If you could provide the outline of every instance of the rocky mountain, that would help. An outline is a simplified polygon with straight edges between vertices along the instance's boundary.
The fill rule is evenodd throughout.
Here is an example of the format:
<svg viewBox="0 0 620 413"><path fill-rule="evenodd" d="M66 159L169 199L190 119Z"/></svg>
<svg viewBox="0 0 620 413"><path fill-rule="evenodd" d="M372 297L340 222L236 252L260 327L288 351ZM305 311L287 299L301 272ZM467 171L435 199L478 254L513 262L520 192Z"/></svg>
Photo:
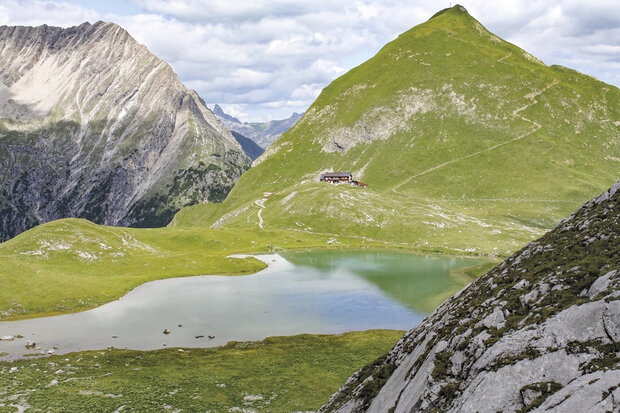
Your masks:
<svg viewBox="0 0 620 413"><path fill-rule="evenodd" d="M319 412L500 412L608 412L620 410L620 201L620 180L611 189L583 206L549 233L528 245L444 303L418 326L408 332L385 357L355 373Z"/></svg>
<svg viewBox="0 0 620 413"><path fill-rule="evenodd" d="M241 146L246 155L253 161L257 158L264 153L264 149L257 144L252 140L248 138L237 132L231 130L231 133L233 136Z"/></svg>
<svg viewBox="0 0 620 413"><path fill-rule="evenodd" d="M507 255L549 230L561 219L616 181L620 165L620 89L561 66L547 66L525 51L489 32L460 5L440 12L383 47L374 57L329 84L300 120L269 147L242 178L222 205L200 205L181 211L174 220L174 225L202 225L220 227L255 226L367 237L408 245L418 249ZM351 172L353 179L368 184L367 188L327 185L318 181L322 173L329 172ZM275 193L259 205L255 203L265 191Z"/></svg>
<svg viewBox="0 0 620 413"><path fill-rule="evenodd" d="M81 217L106 225L155 226L166 225L178 208L201 201L205 197L214 202L222 201L242 173L249 168L250 162L232 135L215 117L196 93L184 87L170 66L152 54L116 24L98 22L65 29L45 25L37 27L0 27L0 239L4 240L40 223L63 217Z"/></svg>
<svg viewBox="0 0 620 413"><path fill-rule="evenodd" d="M250 139L264 149L268 148L271 144L285 132L295 125L295 124L304 114L294 113L289 118L281 120L276 120L265 122L256 122L250 123L246 122L242 122L237 118L225 113L219 105L215 104L213 112L229 129Z"/></svg>

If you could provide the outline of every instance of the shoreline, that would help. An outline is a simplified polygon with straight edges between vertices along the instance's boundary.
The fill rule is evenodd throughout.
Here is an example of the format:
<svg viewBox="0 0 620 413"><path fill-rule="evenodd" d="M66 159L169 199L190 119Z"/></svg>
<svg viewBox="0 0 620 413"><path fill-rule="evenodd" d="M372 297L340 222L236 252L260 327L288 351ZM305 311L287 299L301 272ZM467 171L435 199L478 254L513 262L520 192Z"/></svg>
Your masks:
<svg viewBox="0 0 620 413"><path fill-rule="evenodd" d="M278 301L270 301L271 291L285 291L290 272L296 273L294 259L290 260L277 253L265 254L230 254L227 259L252 259L262 262L266 267L245 277L232 277L213 275L202 275L187 277L174 277L146 282L136 287L118 299L81 313L83 317L75 313L58 315L57 317L69 317L63 320L47 320L42 317L32 318L33 323L19 324L17 320L2 322L5 335L17 336L16 332L37 341L42 350L54 347L57 353L103 349L108 347L147 350L162 348L156 343L161 341L163 347L205 347L225 345L227 341L252 341L283 334L282 329L277 328L270 333L254 335L251 330L243 329L238 336L227 331L239 321L257 317L271 317L262 313L281 313L277 306ZM67 331L74 331L75 326L87 320L96 321L106 314L112 314L115 321L101 326L107 330L105 334L88 340L94 343L92 347L68 348L66 337L49 333L44 325L59 323ZM349 331L329 328L315 330L310 322L307 329L292 328L293 334L332 334ZM146 333L146 344L135 344L142 340L135 320L146 320L147 324L156 326ZM25 351L9 344L7 350L13 347L7 358L21 358ZM303 283L318 282L312 290L321 291L326 288L324 280L311 278ZM406 325L387 323L369 327L374 328L402 329ZM194 342L193 336L216 340ZM425 316L428 310L415 309L414 312ZM385 298L403 304L388 293ZM178 293L187 294L187 298L180 302ZM300 319L313 316L304 310ZM137 315L124 314L128 311L133 312L138 311ZM238 288L245 285L254 286L249 289ZM183 334L183 341L189 337L189 342L178 341ZM221 323L229 318L233 324ZM205 281L210 287L203 291ZM368 249L361 249L361 253L369 253ZM196 320L201 320L202 326L197 326ZM183 291L197 291L193 295ZM362 327L351 325L356 331ZM442 296L437 299L443 301L447 296ZM430 258L428 254L416 256ZM249 314L247 308L254 308ZM273 285L274 276L278 281ZM153 303L145 307L145 303Z"/></svg>
<svg viewBox="0 0 620 413"><path fill-rule="evenodd" d="M343 251L367 251L371 250L395 252L425 256L449 257L475 260L479 259L491 262L500 262L497 257L482 255L470 255L448 254L437 251L433 252L391 246L377 247L337 247L331 246L320 248L295 248L274 252L260 251L252 253L237 253L225 256L228 258L234 258L238 259L253 258L264 263L267 267L254 272L227 272L216 274L204 274L182 275L160 278L144 282L133 287L112 300L100 303L94 306L79 307L60 311L56 311L37 313L19 314L5 318L0 318L0 323L66 315L79 313L92 310L113 302L117 301L129 294L136 289L152 282L194 277L243 276L249 276L262 273L267 270L272 270L283 269L293 264L280 255L280 252L284 253L295 252L338 250ZM475 267L478 265L472 265L461 270Z"/></svg>

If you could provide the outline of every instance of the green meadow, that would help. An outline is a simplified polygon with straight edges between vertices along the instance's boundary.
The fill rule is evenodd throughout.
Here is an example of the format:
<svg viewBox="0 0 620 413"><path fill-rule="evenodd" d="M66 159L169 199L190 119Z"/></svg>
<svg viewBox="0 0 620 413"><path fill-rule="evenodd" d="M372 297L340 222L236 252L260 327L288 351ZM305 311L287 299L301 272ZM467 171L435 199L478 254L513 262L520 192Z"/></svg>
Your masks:
<svg viewBox="0 0 620 413"><path fill-rule="evenodd" d="M275 412L314 411L328 401L333 392L341 386L352 373L386 353L402 335L403 331L371 330L337 335L303 335L288 337L271 337L259 342L232 342L223 347L204 349L166 349L154 351L112 350L85 352L12 362L0 362L0 412L16 412L21 407L28 407L34 411L77 412L112 412L122 408L123 412L198 411L226 412L233 408Z"/></svg>
<svg viewBox="0 0 620 413"><path fill-rule="evenodd" d="M141 229L100 226L82 219L65 219L44 224L24 233L0 246L0 320L56 314L89 309L119 298L140 284L158 279L199 275L240 275L254 273L265 268L265 263L255 259L228 258L230 254L318 248L386 247L385 243L350 237L338 237L287 231L256 231L235 229L175 228Z"/></svg>

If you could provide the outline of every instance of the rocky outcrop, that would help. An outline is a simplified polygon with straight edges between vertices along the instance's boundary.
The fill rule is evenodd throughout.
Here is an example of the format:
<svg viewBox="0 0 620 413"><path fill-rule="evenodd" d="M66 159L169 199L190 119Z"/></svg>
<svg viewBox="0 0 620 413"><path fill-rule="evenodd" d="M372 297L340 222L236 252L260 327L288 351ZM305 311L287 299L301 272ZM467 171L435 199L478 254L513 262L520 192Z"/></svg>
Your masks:
<svg viewBox="0 0 620 413"><path fill-rule="evenodd" d="M297 121L303 116L303 113L293 113L290 118L265 122L242 122L237 118L225 113L217 103L214 107L213 112L223 124L231 130L241 135L246 138L250 139L260 146L264 150L279 137L285 132L294 126Z"/></svg>
<svg viewBox="0 0 620 413"><path fill-rule="evenodd" d="M63 217L81 217L106 225L164 226L179 208L206 199L220 202L251 163L229 131L215 117L196 93L185 88L169 65L159 59L138 43L122 28L114 24L99 22L65 29L54 27L0 27L0 193L0 240L5 240L37 224Z"/></svg>
<svg viewBox="0 0 620 413"><path fill-rule="evenodd" d="M608 191L588 203L540 239L531 243L448 300L418 326L406 333L389 354L354 374L320 412L418 412L442 411L465 412L515 412L538 411L569 412L604 412L620 410L620 344L620 180Z"/></svg>

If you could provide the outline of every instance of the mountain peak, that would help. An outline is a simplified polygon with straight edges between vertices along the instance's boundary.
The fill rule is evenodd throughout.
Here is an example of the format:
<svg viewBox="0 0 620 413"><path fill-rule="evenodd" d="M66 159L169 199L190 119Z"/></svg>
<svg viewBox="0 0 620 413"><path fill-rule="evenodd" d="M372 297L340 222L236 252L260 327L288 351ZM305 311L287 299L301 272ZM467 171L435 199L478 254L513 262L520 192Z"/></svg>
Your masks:
<svg viewBox="0 0 620 413"><path fill-rule="evenodd" d="M430 20L443 14L447 12L451 12L451 11L456 13L469 15L467 9L463 6L459 4L455 5L455 6L443 9L433 15L429 20Z"/></svg>
<svg viewBox="0 0 620 413"><path fill-rule="evenodd" d="M240 124L243 123L238 119L237 118L225 113L221 107L217 104L215 104L213 110L213 114L228 121Z"/></svg>
<svg viewBox="0 0 620 413"><path fill-rule="evenodd" d="M0 134L11 133L11 140L0 142L0 164L7 165L7 153L24 161L10 164L11 171L29 183L13 191L11 180L0 183L0 205L21 205L0 217L0 240L6 239L38 223L64 217L83 217L99 223L118 225L155 226L165 225L180 206L204 200L221 201L250 162L235 139L209 110L197 94L183 86L172 68L139 43L123 28L113 23L98 21L68 28L52 27L0 26L0 93L0 118L10 120L0 126ZM30 138L21 130L37 130L37 140L30 148ZM46 171L50 164L56 173L52 178ZM184 123L176 122L177 116L188 120ZM44 152L49 146L58 150ZM87 174L94 179L84 179Z"/></svg>

